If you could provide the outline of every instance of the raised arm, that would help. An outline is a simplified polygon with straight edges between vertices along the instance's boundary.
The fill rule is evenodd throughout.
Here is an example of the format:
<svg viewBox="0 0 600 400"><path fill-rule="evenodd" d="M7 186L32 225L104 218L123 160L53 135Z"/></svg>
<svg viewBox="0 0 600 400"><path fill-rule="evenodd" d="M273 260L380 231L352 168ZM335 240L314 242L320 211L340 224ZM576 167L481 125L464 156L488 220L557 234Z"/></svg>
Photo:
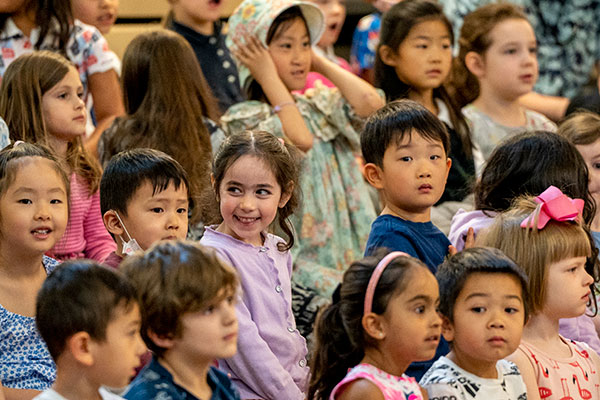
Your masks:
<svg viewBox="0 0 600 400"><path fill-rule="evenodd" d="M367 117L375 111L385 105L385 102L372 85L350 72L345 70L334 63L321 56L317 55L313 50L312 55L312 69L329 79L340 91L344 97L352 107L357 115L361 117Z"/></svg>
<svg viewBox="0 0 600 400"><path fill-rule="evenodd" d="M256 37L252 36L247 39L247 44L241 44L239 41L235 41L236 46L232 51L235 57L239 59L250 71L253 77L260 85L268 101L277 111L285 134L288 139L301 150L305 152L312 148L313 140L313 136L307 127L302 116L296 106L295 101L291 94L279 76L275 65L268 51Z"/></svg>

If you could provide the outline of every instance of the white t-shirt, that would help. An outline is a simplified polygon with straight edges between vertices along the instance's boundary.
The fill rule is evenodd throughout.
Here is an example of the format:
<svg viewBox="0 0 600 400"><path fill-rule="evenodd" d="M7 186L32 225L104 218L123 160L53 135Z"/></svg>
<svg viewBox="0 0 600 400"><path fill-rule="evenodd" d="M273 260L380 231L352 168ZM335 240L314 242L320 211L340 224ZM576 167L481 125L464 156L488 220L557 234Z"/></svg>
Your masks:
<svg viewBox="0 0 600 400"><path fill-rule="evenodd" d="M41 395L36 396L33 400L69 400L64 397L52 389L48 389L40 394ZM103 400L124 400L123 398L117 395L110 392L105 388L101 387L99 390L100 395Z"/></svg>
<svg viewBox="0 0 600 400"><path fill-rule="evenodd" d="M420 385L428 391L429 400L440 400L444 399L451 400L526 400L526 388L518 368L514 363L504 360L499 360L496 365L498 375L497 379L482 378L466 371L447 358L442 356L432 366L420 381Z"/></svg>

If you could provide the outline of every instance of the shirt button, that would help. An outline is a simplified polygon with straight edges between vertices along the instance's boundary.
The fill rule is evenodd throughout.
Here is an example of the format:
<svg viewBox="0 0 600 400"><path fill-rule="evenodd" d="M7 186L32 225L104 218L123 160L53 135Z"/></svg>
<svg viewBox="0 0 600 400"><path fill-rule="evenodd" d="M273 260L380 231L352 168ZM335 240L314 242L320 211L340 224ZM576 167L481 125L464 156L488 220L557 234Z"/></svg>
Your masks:
<svg viewBox="0 0 600 400"><path fill-rule="evenodd" d="M303 368L306 366L306 361L307 360L303 359L299 361L299 366Z"/></svg>
<svg viewBox="0 0 600 400"><path fill-rule="evenodd" d="M228 82L230 83L234 83L236 79L235 76L231 75L229 75L227 79Z"/></svg>
<svg viewBox="0 0 600 400"><path fill-rule="evenodd" d="M280 285L277 285L275 289L277 293L281 293L282 289Z"/></svg>
<svg viewBox="0 0 600 400"><path fill-rule="evenodd" d="M259 252L264 253L265 251L266 253L268 249L265 247L261 247L259 250Z"/></svg>
<svg viewBox="0 0 600 400"><path fill-rule="evenodd" d="M290 327L287 327L288 332L292 333L296 331L295 330L293 327L289 326Z"/></svg>
<svg viewBox="0 0 600 400"><path fill-rule="evenodd" d="M211 45L215 45L217 43L217 39L215 37L211 37L209 40L209 42Z"/></svg>
<svg viewBox="0 0 600 400"><path fill-rule="evenodd" d="M224 61L222 65L224 69L225 69L229 68L231 64L230 63L230 62L226 60L227 61Z"/></svg>
<svg viewBox="0 0 600 400"><path fill-rule="evenodd" d="M218 49L216 53L217 53L217 55L222 57L224 54L224 50L222 49Z"/></svg>

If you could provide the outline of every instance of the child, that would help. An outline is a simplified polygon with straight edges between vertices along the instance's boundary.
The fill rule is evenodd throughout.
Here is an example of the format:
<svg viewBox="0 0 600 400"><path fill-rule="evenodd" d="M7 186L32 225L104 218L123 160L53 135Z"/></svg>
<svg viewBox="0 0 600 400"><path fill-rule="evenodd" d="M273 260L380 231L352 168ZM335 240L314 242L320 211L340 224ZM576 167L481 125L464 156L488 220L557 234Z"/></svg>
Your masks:
<svg viewBox="0 0 600 400"><path fill-rule="evenodd" d="M344 280L334 296L334 301L319 317L317 327L317 344L311 363L312 375L308 398L317 400L352 399L419 400L427 397L414 378L403 375L410 362L427 360L433 357L440 338L441 322L436 310L439 303L438 285L433 275L423 263L401 252L378 251L375 255L353 263L344 275Z"/></svg>
<svg viewBox="0 0 600 400"><path fill-rule="evenodd" d="M208 118L215 119L214 103L197 61L189 44L178 34L166 30L150 32L138 35L128 46L124 55L122 80L127 115L116 119L112 126L102 134L99 149L101 161L105 165L111 157L121 151L135 148L146 147L162 150L177 160L187 171L191 184L188 188L194 201L198 202L201 191L210 185L208 173L211 159L211 140L221 141L225 134ZM196 207L192 212L191 220L192 224L199 224L199 211Z"/></svg>
<svg viewBox="0 0 600 400"><path fill-rule="evenodd" d="M67 166L70 177L70 209L68 226L64 236L49 253L59 259L81 258L85 257L101 262L115 249L115 245L102 222L98 188L101 172L100 165L83 149L81 136L85 133L86 111L82 97L83 89L76 69L68 60L56 53L45 51L39 51L21 56L10 65L3 77L0 92L0 113L8 123L11 139L44 144L50 146L60 160Z"/></svg>
<svg viewBox="0 0 600 400"><path fill-rule="evenodd" d="M430 220L431 207L437 202L443 193L451 162L447 155L449 144L448 135L443 123L420 104L410 100L399 100L388 104L370 117L366 124L361 137L361 145L366 164L364 168L365 176L371 185L380 191L385 203L384 209L372 224L365 255L372 255L377 248L402 251L421 260L434 273L447 254L450 243L447 238ZM432 362L413 364L407 374L418 379L426 372ZM447 344L442 340L436 359L447 351Z"/></svg>
<svg viewBox="0 0 600 400"><path fill-rule="evenodd" d="M131 400L168 399L201 399L240 400L239 394L227 376L213 366L213 359L230 357L235 354L238 329L235 311L235 296L238 286L238 280L234 271L219 261L214 253L197 244L179 241L170 241L156 244L143 254L137 254L130 257L123 263L123 269L135 285L141 298L142 320L142 337L154 354L152 361L144 368L127 389L124 398Z"/></svg>
<svg viewBox="0 0 600 400"><path fill-rule="evenodd" d="M313 47L313 51L320 56L324 57L350 72L351 68L346 60L336 55L334 51L334 45L337 41L345 21L346 13L346 4L345 0L308 0L320 7L325 19L325 29L317 45ZM315 72L309 72L307 79L306 85L303 92L310 88L315 87L316 81L319 80L326 86L333 87L333 83L321 75Z"/></svg>
<svg viewBox="0 0 600 400"><path fill-rule="evenodd" d="M519 348L509 359L519 367L527 388L527 399L537 399L550 397L563 398L579 393L582 398L598 398L600 385L600 357L586 344L566 339L559 334L559 319L577 317L584 313L589 302L594 280L586 270L586 258L591 256L590 241L580 222L583 203L581 199L572 200L555 187L551 186L538 197L527 197L516 202L513 208L497 217L493 225L477 238L476 244L499 248L525 271L529 279L528 287L530 318L525 327ZM596 276L595 269L589 271Z"/></svg>
<svg viewBox="0 0 600 400"><path fill-rule="evenodd" d="M521 269L498 249L490 248L471 248L452 256L439 266L436 276L440 289L440 300L439 311L443 316L442 333L451 346L451 353L436 361L420 382L432 399L447 399L465 400L477 398L516 400L526 398L526 389L517 367L512 363L502 359L514 352L520 343L523 327L527 319L527 277Z"/></svg>
<svg viewBox="0 0 600 400"><path fill-rule="evenodd" d="M228 45L233 47L234 56L241 62L240 69L241 82L251 101L232 106L221 120L227 133L233 133L251 129L264 130L280 137L284 137L306 154L303 160L301 185L303 194L302 206L291 219L298 236L293 252L296 266L294 282L317 290L321 295L329 296L341 279L344 270L352 259L357 259L362 254L368 235L368 225L375 216L375 208L355 157L359 149L359 130L367 116L383 105L383 100L373 87L351 73L311 51L311 45L317 42L324 28L322 12L314 5L293 0L244 0L229 19ZM319 85L304 96L290 93L305 87L307 73L312 70L328 78L337 88L332 89Z"/></svg>
<svg viewBox="0 0 600 400"><path fill-rule="evenodd" d="M600 119L599 114L588 112L579 112L581 113L572 114L559 125L558 134L566 138L575 146L582 156L588 169L589 179L589 191L597 204L596 214L591 222L590 227L597 247L600 247L600 218L597 217L600 212Z"/></svg>
<svg viewBox="0 0 600 400"><path fill-rule="evenodd" d="M404 0L391 8L383 17L380 40L375 63L375 77L376 85L385 91L387 101L406 98L419 102L446 124L450 138L450 144L448 156L453 160L445 190L439 202L443 203L449 201L462 202L471 191L471 185L475 174L472 146L468 127L458 107L452 101L443 84L450 72L452 53L453 34L451 25L437 3L424 0ZM449 211L448 222L456 207Z"/></svg>
<svg viewBox="0 0 600 400"><path fill-rule="evenodd" d="M377 11L360 19L353 35L350 58L353 69L360 77L371 83L375 83L374 72L375 58L379 41L382 14L386 12L395 4L403 0L368 0L366 1L373 4Z"/></svg>
<svg viewBox="0 0 600 400"><path fill-rule="evenodd" d="M44 255L63 235L67 224L69 181L58 161L46 147L19 142L16 146L9 146L0 152L0 266L0 319L2 323L2 334L0 338L0 378L6 398L32 398L42 390L48 389L56 378L55 366L46 346L35 326L35 298L46 277L57 265L56 261Z"/></svg>
<svg viewBox="0 0 600 400"><path fill-rule="evenodd" d="M100 185L100 206L106 228L113 236L117 244L117 250L109 255L104 263L112 267L117 268L125 256L137 250L147 250L153 243L166 239L185 239L188 225L189 196L187 175L179 163L164 153L151 149L135 149L119 153L112 158L106 166Z"/></svg>
<svg viewBox="0 0 600 400"><path fill-rule="evenodd" d="M49 50L63 54L75 65L83 87L82 95L85 101L90 94L93 98L96 121L96 130L86 143L92 154L95 154L97 141L102 133L116 116L123 113L120 88L117 73L119 66L118 58L109 49L106 41L97 29L72 18L71 2L64 0L17 0L0 7L0 46L4 49L0 55L0 76L4 76L7 67L19 56L37 50ZM13 125L7 121L10 131Z"/></svg>
<svg viewBox="0 0 600 400"><path fill-rule="evenodd" d="M220 210L222 223L207 228L200 242L215 249L220 256L238 271L242 288L242 297L237 306L240 329L244 334L238 338L239 353L233 357L219 360L219 367L228 373L240 391L243 399L281 399L298 400L303 399L309 373L306 363L307 350L305 340L297 330L291 307L291 286L292 260L289 250L294 243L293 231L287 220L298 204L298 156L295 149L266 132L246 131L229 137L216 155L213 165L212 178L214 191L213 196L219 202L213 206ZM278 227L288 238L287 242L267 231L276 218Z"/></svg>
<svg viewBox="0 0 600 400"><path fill-rule="evenodd" d="M57 366L57 377L52 387L35 398L36 400L91 399L117 400L122 398L111 393L103 387L124 388L135 373L135 367L139 365L139 358L146 350L140 336L141 316L135 289L119 272L109 269L89 260L73 260L60 265L45 281L37 297L36 312L37 326Z"/></svg>
<svg viewBox="0 0 600 400"><path fill-rule="evenodd" d="M183 36L193 49L204 76L208 77L208 83L213 94L217 100L220 113L224 113L228 108L245 100L241 90L237 67L225 43L224 27L220 20L222 13L223 0L203 0L191 2L187 0L168 0L171 8L166 27ZM184 79L194 79L194 73L188 73L180 78Z"/></svg>
<svg viewBox="0 0 600 400"><path fill-rule="evenodd" d="M119 4L119 0L71 0L72 11L74 18L79 20L84 23L96 27L102 35L108 34L115 23L117 18Z"/></svg>
<svg viewBox="0 0 600 400"><path fill-rule="evenodd" d="M456 89L455 98L470 124L474 144L482 153L482 160L478 160L476 167L478 174L494 149L503 138L513 135L523 130L539 130L556 131L556 125L539 113L523 108L519 100L522 95L530 93L538 78L537 47L535 34L525 14L516 6L509 3L484 5L466 16L461 30L459 54L455 61L453 83Z"/></svg>

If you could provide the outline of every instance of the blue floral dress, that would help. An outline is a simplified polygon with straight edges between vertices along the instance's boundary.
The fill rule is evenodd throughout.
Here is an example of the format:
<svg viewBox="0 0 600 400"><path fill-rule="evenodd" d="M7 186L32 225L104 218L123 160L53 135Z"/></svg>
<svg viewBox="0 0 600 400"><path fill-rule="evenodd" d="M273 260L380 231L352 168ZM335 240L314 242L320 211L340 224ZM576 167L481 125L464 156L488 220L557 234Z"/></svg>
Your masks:
<svg viewBox="0 0 600 400"><path fill-rule="evenodd" d="M314 136L313 148L306 153L302 163L300 187L302 191L301 206L291 218L295 231L296 243L292 249L295 267L293 280L304 286L315 289L320 295L329 296L341 280L343 273L352 262L362 257L370 230L370 224L376 217L375 207L369 195L369 188L362 175L356 160L359 150L359 133L364 121L356 115L350 105L336 88L327 88L318 81L316 87L308 90L302 95L294 94L297 106L308 128ZM281 121L268 104L256 101L246 101L230 108L221 120L226 135L249 129L263 130L280 137L284 135Z"/></svg>

